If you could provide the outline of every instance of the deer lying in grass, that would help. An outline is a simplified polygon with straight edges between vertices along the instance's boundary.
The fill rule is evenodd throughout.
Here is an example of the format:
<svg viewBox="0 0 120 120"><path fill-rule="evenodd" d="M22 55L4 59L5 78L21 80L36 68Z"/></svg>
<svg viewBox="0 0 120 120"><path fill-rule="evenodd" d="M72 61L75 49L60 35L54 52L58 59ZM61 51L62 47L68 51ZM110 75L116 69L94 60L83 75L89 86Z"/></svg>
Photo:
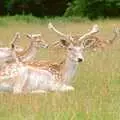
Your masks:
<svg viewBox="0 0 120 120"><path fill-rule="evenodd" d="M48 44L42 39L42 35L40 34L26 34L26 35L30 40L30 46L29 44L28 49L27 47L24 51L20 52L16 52L17 58L18 56L20 60L21 59L23 61L25 61L32 60L35 56L37 52L40 47L45 48L49 47L48 46Z"/></svg>
<svg viewBox="0 0 120 120"><path fill-rule="evenodd" d="M0 74L0 78L1 80L5 80L7 79L8 81L14 77L15 75L16 77L17 72L17 68L14 57L12 55L12 46L15 46L15 49L16 55L20 60L24 62L27 61L32 60L36 54L37 50L41 47L46 48L48 47L48 45L42 38L41 34L25 34L30 40L30 45L24 50L17 46L16 44L17 40L16 42L15 40L11 42L11 46L10 48L3 48L3 52L7 54L8 51L10 57L12 58L10 59L9 60L7 56L6 61L10 61L6 63L1 66ZM17 33L15 38L17 39L19 36L17 35L21 35ZM6 51L4 50L6 49ZM4 57L5 59L5 56Z"/></svg>
<svg viewBox="0 0 120 120"><path fill-rule="evenodd" d="M13 55L16 59L16 64L13 64L16 66L17 70L15 73L12 73L13 76L11 80L9 77L9 80L2 80L3 75L1 76L0 77L0 85L1 91L4 90L9 90L13 89L13 93L26 93L24 92L36 93L50 91L65 91L74 90L74 88L73 87L69 85L70 80L74 75L77 69L78 63L84 61L83 52L86 46L83 46L83 41L82 43L78 45L74 44L70 39L70 41L66 41L66 40L63 42L62 43L66 48L67 55L65 60L64 63L57 65L52 62L50 63L46 61L41 63L40 61L36 61L31 64L31 62L29 65L29 61L27 62L22 62L17 55L13 45ZM79 40L85 39L88 36L97 32L98 32L98 29L95 29L93 26L93 29L89 32L79 38Z"/></svg>
<svg viewBox="0 0 120 120"><path fill-rule="evenodd" d="M21 59L23 61L27 61L32 59L36 54L37 50L41 47L45 47L44 48L48 47L48 45L42 38L41 34L32 34L34 35L30 34L26 34L26 35L30 40L30 45L24 50L21 48L17 46L16 49L16 53L20 60ZM5 62L10 63L8 62L13 62L14 60L12 56L12 52L11 48L0 48L0 60L1 62ZM11 47L13 44L16 45L16 43L20 37L20 34L18 33L16 33L14 38L12 42L11 43Z"/></svg>
<svg viewBox="0 0 120 120"><path fill-rule="evenodd" d="M114 35L113 35L112 39L108 40L105 40L100 38L96 36L93 36L97 38L96 39L92 45L91 47L94 51L95 50L98 48L102 49L102 50L108 46L112 45L116 40L119 36L120 34L120 29L118 27L114 26L113 31ZM86 41L89 42L85 44L88 44L92 41L88 40L90 41Z"/></svg>

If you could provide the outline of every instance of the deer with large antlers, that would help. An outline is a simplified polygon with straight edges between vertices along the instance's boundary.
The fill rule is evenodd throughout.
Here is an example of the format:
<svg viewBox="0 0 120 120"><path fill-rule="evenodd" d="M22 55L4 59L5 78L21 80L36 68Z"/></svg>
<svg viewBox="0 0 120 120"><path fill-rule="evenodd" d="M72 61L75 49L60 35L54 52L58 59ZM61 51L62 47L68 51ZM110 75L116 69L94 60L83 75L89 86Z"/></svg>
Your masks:
<svg viewBox="0 0 120 120"><path fill-rule="evenodd" d="M69 41L65 40L61 42L66 48L66 53L67 53L65 61L61 64L54 64L54 62L51 62L51 63L48 61L44 62L38 61L39 62L35 61L29 63L29 61L27 62L23 62L18 58L14 49L13 50L13 55L16 59L16 64L14 64L17 68L17 70L14 74L12 71L13 78L5 81L6 80L1 80L0 83L0 88L4 90L6 89L9 90L13 89L13 93L20 93L25 92L36 93L50 91L65 91L74 90L74 88L70 85L69 84L70 80L74 75L77 69L78 63L84 61L83 52L83 50L88 46L84 46L83 42L80 44L74 44L74 42L70 40ZM85 38L92 34L94 34L98 32L98 27L96 30L95 25L92 30L89 32L80 37L79 39L84 39L85 41ZM2 77L4 76L0 76L0 80Z"/></svg>

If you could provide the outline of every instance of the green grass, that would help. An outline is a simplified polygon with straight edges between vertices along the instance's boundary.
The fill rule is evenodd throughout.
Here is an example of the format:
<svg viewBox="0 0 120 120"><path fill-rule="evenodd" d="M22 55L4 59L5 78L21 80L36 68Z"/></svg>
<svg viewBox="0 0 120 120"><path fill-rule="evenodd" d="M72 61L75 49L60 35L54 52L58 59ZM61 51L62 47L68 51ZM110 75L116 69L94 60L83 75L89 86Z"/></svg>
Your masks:
<svg viewBox="0 0 120 120"><path fill-rule="evenodd" d="M46 17L48 16L41 18L30 15L27 16L23 15L16 15L14 16L10 16L0 17L0 26L3 26L13 23L15 24L16 22L19 23L28 23L29 24L30 23L45 24L50 21L51 21L51 20L55 22L60 23L65 22L63 23L73 22L77 23L78 21L78 23L82 22L83 23L87 23L85 22L89 23L91 21L87 18L75 17Z"/></svg>
<svg viewBox="0 0 120 120"><path fill-rule="evenodd" d="M116 43L109 47L108 47L103 51L92 52L92 51L85 52L84 55L85 61L79 65L77 73L73 79L71 84L75 87L75 91L62 93L58 92L54 92L46 94L26 95L15 95L7 93L0 93L0 120L120 120L120 66L120 43L119 39ZM55 24L58 29L66 33L72 32L73 34L78 33L84 33L95 23L99 24L101 31L98 35L103 38L108 39L112 37L112 32L113 24L120 24L119 20L111 20L109 19L105 20L87 21L87 20L83 22L78 19L76 22L69 19L68 17L68 21L63 18L56 18L52 19L50 18L46 19L45 17L46 21L42 20L29 16L31 22L24 22L28 19L25 15L23 18L20 16L16 16L12 17L4 17L0 19L0 22L3 20L6 25L6 27L0 23L0 33L1 33L0 38L1 42L8 46L15 32L19 31L23 33L27 32L31 33L40 32L43 34L44 39L50 43L51 43L59 38L52 32L47 29L47 24L50 20ZM64 51L60 49L51 48L49 49L40 49L37 54L36 59L47 59L58 61L62 60L64 55ZM21 41L21 45L25 46L24 45L26 42L25 38ZM32 22L36 20L38 22Z"/></svg>

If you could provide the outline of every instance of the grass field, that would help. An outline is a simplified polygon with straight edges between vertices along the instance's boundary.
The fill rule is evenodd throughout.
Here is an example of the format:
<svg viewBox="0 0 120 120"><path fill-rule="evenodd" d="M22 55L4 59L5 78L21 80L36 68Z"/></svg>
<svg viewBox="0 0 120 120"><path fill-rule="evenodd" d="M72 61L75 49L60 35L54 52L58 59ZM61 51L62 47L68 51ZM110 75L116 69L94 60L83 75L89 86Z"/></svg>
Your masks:
<svg viewBox="0 0 120 120"><path fill-rule="evenodd" d="M45 94L38 94L30 95L32 94L22 95L15 95L8 93L0 93L0 120L120 120L120 66L120 37L113 45L108 47L103 51L92 52L92 51L85 52L84 55L85 61L82 63L80 63L78 70L74 78L72 83L75 88L75 92L55 93L56 92ZM102 31L97 35L106 40L112 38L112 32L113 24L120 24L119 20L100 20L94 21L74 19L68 19L70 20L60 18L56 19L47 19L45 20L25 18L25 20L21 19L17 15L17 17L10 18L8 17L0 19L0 38L1 42L9 46L9 42L10 42L15 32L20 31L18 32L25 33L23 32L36 33L41 32L44 38L48 43L52 43L53 41L58 40L58 36L47 29L47 22L52 21L56 26L60 30L66 33L72 32L73 34L78 33L85 33L93 24L97 23L100 27ZM47 49L40 49L37 54L36 59L48 59L58 61L62 60L64 55L64 51L60 49L51 48ZM21 41L21 45L25 46L26 41L25 38Z"/></svg>

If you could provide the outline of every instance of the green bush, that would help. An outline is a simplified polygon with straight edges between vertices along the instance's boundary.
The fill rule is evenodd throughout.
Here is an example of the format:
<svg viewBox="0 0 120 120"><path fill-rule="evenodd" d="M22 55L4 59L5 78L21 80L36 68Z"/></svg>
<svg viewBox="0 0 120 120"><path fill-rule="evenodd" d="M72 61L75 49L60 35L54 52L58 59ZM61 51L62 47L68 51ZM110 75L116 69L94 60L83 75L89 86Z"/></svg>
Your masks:
<svg viewBox="0 0 120 120"><path fill-rule="evenodd" d="M56 16L74 16L87 17L91 19L101 18L112 17L120 17L120 0L0 0L0 15L17 15L15 14L24 15L29 15L29 14L40 17L49 16L53 17Z"/></svg>
<svg viewBox="0 0 120 120"><path fill-rule="evenodd" d="M70 5L69 6L66 10L65 14L63 15L68 16L85 16L85 12L87 5L87 0L73 0L73 2L68 4Z"/></svg>
<svg viewBox="0 0 120 120"><path fill-rule="evenodd" d="M118 0L73 0L70 4L69 2L69 6L66 11L64 15L67 16L86 16L91 19L99 18L114 17L120 17L120 1Z"/></svg>
<svg viewBox="0 0 120 120"><path fill-rule="evenodd" d="M67 7L67 4L69 0L5 0L5 8L7 9L7 13L11 14L9 15L22 14L32 14L36 16L59 16L63 15Z"/></svg>

